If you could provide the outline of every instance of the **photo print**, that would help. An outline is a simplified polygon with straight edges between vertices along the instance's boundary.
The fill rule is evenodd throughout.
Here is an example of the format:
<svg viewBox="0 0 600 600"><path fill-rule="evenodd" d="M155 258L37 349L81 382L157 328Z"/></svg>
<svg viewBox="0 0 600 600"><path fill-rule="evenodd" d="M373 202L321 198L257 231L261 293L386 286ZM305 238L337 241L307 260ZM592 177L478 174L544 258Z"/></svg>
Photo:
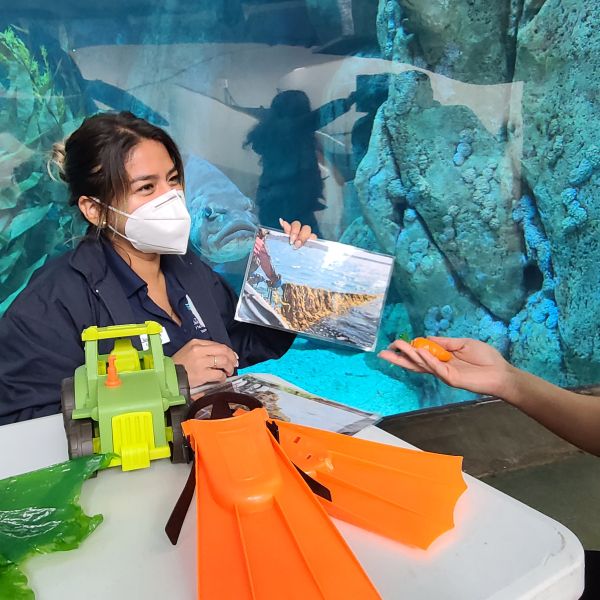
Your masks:
<svg viewBox="0 0 600 600"><path fill-rule="evenodd" d="M289 244L289 236L273 229L259 228L248 264L235 316L237 320L295 332L312 337L369 351L374 349L393 267L393 257L367 251L340 243L320 240L309 240L300 250Z"/></svg>

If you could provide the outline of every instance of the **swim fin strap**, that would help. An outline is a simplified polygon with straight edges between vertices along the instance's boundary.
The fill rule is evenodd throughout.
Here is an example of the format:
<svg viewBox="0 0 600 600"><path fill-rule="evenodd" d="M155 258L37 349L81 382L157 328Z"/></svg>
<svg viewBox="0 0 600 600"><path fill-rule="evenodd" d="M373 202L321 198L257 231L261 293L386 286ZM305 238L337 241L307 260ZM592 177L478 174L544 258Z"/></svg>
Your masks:
<svg viewBox="0 0 600 600"><path fill-rule="evenodd" d="M277 426L281 447L292 462L308 475L329 489L333 501L318 498L330 515L397 541L425 549L441 534L454 527L454 510L457 500L467 487L462 474L462 457L438 454L397 447L281 421L274 421Z"/></svg>
<svg viewBox="0 0 600 600"><path fill-rule="evenodd" d="M189 420L183 423L184 434L189 437L195 457L198 534L198 597L202 599L233 598L237 600L283 598L294 600L318 599L345 600L349 598L374 599L380 597L370 580L319 502L265 425L269 418L265 409L260 408L228 419L210 420Z"/></svg>

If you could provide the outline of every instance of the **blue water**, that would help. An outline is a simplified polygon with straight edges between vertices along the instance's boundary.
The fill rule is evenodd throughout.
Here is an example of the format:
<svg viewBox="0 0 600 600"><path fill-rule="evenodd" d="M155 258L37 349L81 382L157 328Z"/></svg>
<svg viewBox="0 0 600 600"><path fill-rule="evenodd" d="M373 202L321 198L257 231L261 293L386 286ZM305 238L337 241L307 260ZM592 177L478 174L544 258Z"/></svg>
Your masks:
<svg viewBox="0 0 600 600"><path fill-rule="evenodd" d="M266 240L274 267L284 281L344 293L384 294L388 284L393 258L374 254L369 254L361 250L334 243L327 246L319 242L313 242L298 250L290 245L287 236L270 234Z"/></svg>
<svg viewBox="0 0 600 600"><path fill-rule="evenodd" d="M373 411L383 415L388 415L420 409L418 394L400 381L370 367L366 362L367 354L338 348L316 348L307 340L298 338L288 352L280 359L268 361L240 371L246 373L272 373L314 394L367 411Z"/></svg>
<svg viewBox="0 0 600 600"><path fill-rule="evenodd" d="M369 349L374 347L377 337L377 328L379 324L382 307L382 298L354 308L338 316L326 317L308 329L305 333L313 333L341 343L353 344L361 348Z"/></svg>

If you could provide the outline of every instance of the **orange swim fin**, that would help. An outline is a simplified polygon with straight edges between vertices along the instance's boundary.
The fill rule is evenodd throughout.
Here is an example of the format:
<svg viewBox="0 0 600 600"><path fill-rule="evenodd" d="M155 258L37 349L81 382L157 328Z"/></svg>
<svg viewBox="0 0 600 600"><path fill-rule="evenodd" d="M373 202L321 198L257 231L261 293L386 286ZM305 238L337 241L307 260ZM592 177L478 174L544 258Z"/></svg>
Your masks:
<svg viewBox="0 0 600 600"><path fill-rule="evenodd" d="M398 541L425 549L440 535L454 526L453 514L456 502L466 488L462 472L462 457L437 454L402 448L276 420L281 447L294 464L329 489L333 501L319 498L325 509L332 516Z"/></svg>
<svg viewBox="0 0 600 600"><path fill-rule="evenodd" d="M198 533L198 597L202 599L233 598L237 600L286 598L291 600L360 598L367 600L380 598L366 574L317 499L267 427L268 413L263 409L258 408L233 417L215 420L190 420L183 423L184 434L189 438L195 457Z"/></svg>

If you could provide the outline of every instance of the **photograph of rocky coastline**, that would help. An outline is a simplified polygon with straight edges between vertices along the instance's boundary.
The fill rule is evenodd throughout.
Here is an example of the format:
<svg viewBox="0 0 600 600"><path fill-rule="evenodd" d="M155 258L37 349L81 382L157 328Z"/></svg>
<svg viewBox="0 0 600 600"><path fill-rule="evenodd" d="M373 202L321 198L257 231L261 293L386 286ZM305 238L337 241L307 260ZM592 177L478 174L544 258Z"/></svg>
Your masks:
<svg viewBox="0 0 600 600"><path fill-rule="evenodd" d="M365 350L372 350L375 346L383 308L393 265L392 257L366 251L344 244L319 240L307 242L299 251L289 244L289 238L281 232L262 228L257 235L253 251L249 259L242 291L236 312L236 320L293 331L332 342L356 347Z"/></svg>

